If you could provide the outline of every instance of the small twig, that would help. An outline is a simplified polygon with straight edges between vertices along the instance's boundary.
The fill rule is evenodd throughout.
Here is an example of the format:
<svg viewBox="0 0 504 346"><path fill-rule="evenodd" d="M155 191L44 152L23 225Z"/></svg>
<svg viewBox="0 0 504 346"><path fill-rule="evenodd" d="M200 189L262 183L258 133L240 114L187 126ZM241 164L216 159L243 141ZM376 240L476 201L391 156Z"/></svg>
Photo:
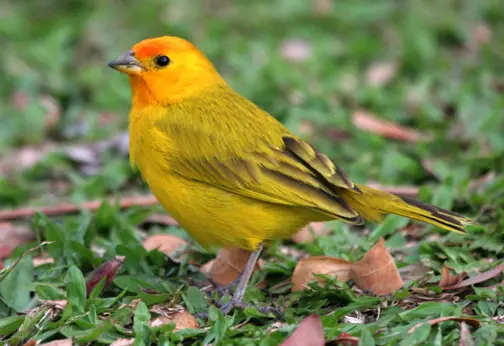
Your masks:
<svg viewBox="0 0 504 346"><path fill-rule="evenodd" d="M0 281L1 283L8 275L20 262L24 257L30 253L35 251L42 247L42 246L47 245L54 243L53 241L45 241L34 247L26 251L11 265L7 268L6 268L1 272Z"/></svg>
<svg viewBox="0 0 504 346"><path fill-rule="evenodd" d="M88 202L85 202L79 205L77 204L68 203L47 207L31 207L8 210L0 210L0 221L6 221L18 219L23 219L33 217L37 212L41 212L48 216L55 216L79 213L82 209L93 211L98 209L102 205L102 201L92 201ZM119 205L120 209L126 209L135 206L150 206L158 204L157 199L152 195L145 196L140 196L126 197L120 200ZM108 200L111 205L115 204L116 199L112 198Z"/></svg>

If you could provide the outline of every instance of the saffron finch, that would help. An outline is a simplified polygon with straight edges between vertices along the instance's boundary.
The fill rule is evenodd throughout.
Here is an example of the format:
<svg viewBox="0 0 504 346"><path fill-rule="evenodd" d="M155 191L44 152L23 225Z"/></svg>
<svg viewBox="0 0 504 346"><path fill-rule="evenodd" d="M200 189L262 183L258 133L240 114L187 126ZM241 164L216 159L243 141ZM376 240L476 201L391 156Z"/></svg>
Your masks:
<svg viewBox="0 0 504 346"><path fill-rule="evenodd" d="M129 51L110 62L109 66L128 75L132 93L132 103L129 119L131 166L137 168L162 206L203 246L215 244L224 247L238 247L253 251L230 303L221 308L226 313L241 303L247 284L265 241L290 237L309 222L339 219L352 224L361 225L365 220L380 221L383 214L395 214L421 221L455 232L464 232L464 226L471 223L470 219L428 204L353 183L341 168L312 146L295 135L269 114L231 88L220 75L209 60L191 43L181 38L167 36L143 40Z"/></svg>

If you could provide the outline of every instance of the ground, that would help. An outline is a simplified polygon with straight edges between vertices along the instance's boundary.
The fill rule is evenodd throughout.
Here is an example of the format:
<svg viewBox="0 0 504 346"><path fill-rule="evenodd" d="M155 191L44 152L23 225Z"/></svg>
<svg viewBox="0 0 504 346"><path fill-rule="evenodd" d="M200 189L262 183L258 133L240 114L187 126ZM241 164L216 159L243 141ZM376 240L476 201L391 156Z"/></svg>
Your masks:
<svg viewBox="0 0 504 346"><path fill-rule="evenodd" d="M0 209L0 247L4 269L0 278L0 342L13 345L37 339L43 342L71 338L77 343L109 344L118 338L135 339L138 345L156 342L168 345L278 345L312 312L321 316L326 340L334 340L345 331L365 345L470 345L504 345L504 290L501 285L504 242L504 81L502 70L504 55L504 7L499 0L475 1L420 0L304 1L155 0L148 3L136 1L4 1L0 6L0 70ZM126 77L108 68L106 63L141 39L166 34L186 37L206 53L233 87L281 120L285 125L331 157L356 182L377 184L474 218L480 225L470 226L465 236L410 222L398 217L387 217L384 223L353 227L335 221L326 225L331 232L315 232L315 240L274 242L265 252L263 266L255 275L245 300L258 305L274 304L285 309L280 316L262 314L252 307L223 317L213 305L216 294L198 269L216 255L199 247L149 200L131 200L131 196L149 195L148 189L128 165L126 128L130 93ZM310 289L291 293L291 277L299 259L322 255L357 262L382 237L405 284L389 295L377 296L371 291L359 289L354 280L310 284ZM80 212L28 217L12 217L11 209L102 201L113 197L113 201ZM182 258L144 249L144 240L157 233L167 233L189 242ZM471 278L490 270L489 280L455 290L439 288L443 265L458 274L466 272ZM435 318L460 315L471 319L436 323ZM110 277L104 291L93 279ZM151 322L164 314L181 330L172 323ZM188 317L189 322L174 321L174 316ZM120 203L136 206L119 209ZM92 271L107 262L98 273Z"/></svg>

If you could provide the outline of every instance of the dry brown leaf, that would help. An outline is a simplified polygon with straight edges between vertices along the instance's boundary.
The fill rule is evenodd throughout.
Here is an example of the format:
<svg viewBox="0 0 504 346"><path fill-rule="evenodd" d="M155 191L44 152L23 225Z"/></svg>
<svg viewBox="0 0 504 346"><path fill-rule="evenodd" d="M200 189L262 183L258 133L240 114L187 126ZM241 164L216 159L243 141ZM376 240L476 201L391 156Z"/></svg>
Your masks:
<svg viewBox="0 0 504 346"><path fill-rule="evenodd" d="M499 275L504 269L504 263L503 263L487 271L474 276L453 285L442 287L444 291L445 290L452 290L470 286L479 283L489 280Z"/></svg>
<svg viewBox="0 0 504 346"><path fill-rule="evenodd" d="M313 240L313 235L317 236L318 235L326 235L330 233L330 228L323 222L313 222L296 233L292 238L295 243L312 242Z"/></svg>
<svg viewBox="0 0 504 346"><path fill-rule="evenodd" d="M135 340L134 338L129 339L123 338L119 339L118 339L111 343L110 346L129 346L134 344Z"/></svg>
<svg viewBox="0 0 504 346"><path fill-rule="evenodd" d="M188 242L180 238L170 234L155 234L145 239L143 243L144 248L149 251L156 249L162 252L168 256L175 261L180 261L184 254L180 254L178 258L171 257L174 255L185 246L189 243Z"/></svg>
<svg viewBox="0 0 504 346"><path fill-rule="evenodd" d="M480 321L474 318L465 317L449 316L445 316L447 317L443 317L435 318L426 322L422 322L417 324L408 330L409 335L410 334L414 332L414 330L415 330L426 323L429 323L431 326L442 322L449 321L465 322L477 330L480 326Z"/></svg>
<svg viewBox="0 0 504 346"><path fill-rule="evenodd" d="M361 290L369 290L377 295L387 295L394 292L403 286L403 282L398 271L393 258L385 247L385 241L382 237L365 255L364 257L353 266L350 272L350 277Z"/></svg>
<svg viewBox="0 0 504 346"><path fill-rule="evenodd" d="M209 271L208 277L214 282L225 287L236 280L245 267L251 252L249 251L238 248L233 248L229 249L220 249ZM261 261L256 264L255 270L259 269Z"/></svg>
<svg viewBox="0 0 504 346"><path fill-rule="evenodd" d="M432 137L430 136L410 128L404 127L394 123L382 120L378 118L370 112L363 110L356 110L352 116L352 122L354 126L361 130L373 133L385 137L414 143L428 140Z"/></svg>
<svg viewBox="0 0 504 346"><path fill-rule="evenodd" d="M73 345L73 341L71 338L67 338L67 339L56 340L46 343L39 344L39 346L71 346Z"/></svg>
<svg viewBox="0 0 504 346"><path fill-rule="evenodd" d="M461 322L459 346L473 346L474 342L472 336L468 327L467 323L463 322Z"/></svg>
<svg viewBox="0 0 504 346"><path fill-rule="evenodd" d="M367 70L366 75L366 83L373 87L379 87L383 86L392 80L396 74L397 70L397 63L392 61L380 61L382 62L377 62L371 65L371 67Z"/></svg>
<svg viewBox="0 0 504 346"><path fill-rule="evenodd" d="M200 272L207 277L211 276L210 275L210 272L215 262L215 259L207 262L200 267Z"/></svg>
<svg viewBox="0 0 504 346"><path fill-rule="evenodd" d="M296 266L292 278L292 292L306 289L308 283L315 279L314 274L324 274L332 276L337 276L338 280L343 281L347 281L349 278L349 273L354 263L345 260L327 256L316 256L300 260ZM324 284L319 280L318 278L319 284Z"/></svg>
<svg viewBox="0 0 504 346"><path fill-rule="evenodd" d="M195 329L200 327L195 317L187 311L183 310L184 311L178 311L172 314L168 315L161 315L150 321L150 326L153 327L171 323L175 323L175 330L187 329L188 328Z"/></svg>
<svg viewBox="0 0 504 346"><path fill-rule="evenodd" d="M468 275L464 272L459 274L453 274L451 273L449 268L445 265L443 265L442 269L441 278L439 283L439 287L443 288L445 287L454 285L459 283Z"/></svg>
<svg viewBox="0 0 504 346"><path fill-rule="evenodd" d="M339 336L332 340L329 341L324 345L329 346L337 346L335 345L344 346L358 346L359 344L359 338L357 337L352 336L346 332L342 332Z"/></svg>
<svg viewBox="0 0 504 346"><path fill-rule="evenodd" d="M303 319L299 325L294 332L281 343L280 346L321 346L325 345L325 339L323 327L322 323L319 316L314 314Z"/></svg>

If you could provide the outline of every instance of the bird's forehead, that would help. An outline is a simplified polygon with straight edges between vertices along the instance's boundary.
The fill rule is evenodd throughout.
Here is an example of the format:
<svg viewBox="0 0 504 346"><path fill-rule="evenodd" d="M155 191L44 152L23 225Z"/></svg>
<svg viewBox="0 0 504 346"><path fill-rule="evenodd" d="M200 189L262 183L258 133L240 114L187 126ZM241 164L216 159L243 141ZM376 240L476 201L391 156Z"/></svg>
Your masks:
<svg viewBox="0 0 504 346"><path fill-rule="evenodd" d="M160 55L175 51L179 51L190 50L192 46L190 43L182 39L173 37L166 36L157 38L147 39L136 44L133 48L136 57L141 59Z"/></svg>
<svg viewBox="0 0 504 346"><path fill-rule="evenodd" d="M157 56L167 51L169 47L168 46L157 43L156 44L152 43L145 43L141 42L133 47L133 51L134 51L136 57L141 59L144 58Z"/></svg>

